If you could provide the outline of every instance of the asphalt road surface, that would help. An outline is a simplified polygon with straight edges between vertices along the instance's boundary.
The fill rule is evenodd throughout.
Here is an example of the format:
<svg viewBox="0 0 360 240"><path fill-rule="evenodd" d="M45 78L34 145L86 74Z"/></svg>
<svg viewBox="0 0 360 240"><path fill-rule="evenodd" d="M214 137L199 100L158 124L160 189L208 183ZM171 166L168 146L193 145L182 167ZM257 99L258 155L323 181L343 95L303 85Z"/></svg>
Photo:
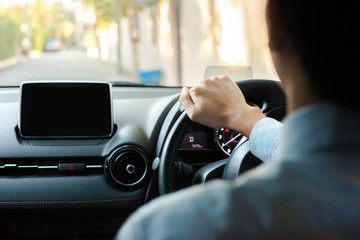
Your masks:
<svg viewBox="0 0 360 240"><path fill-rule="evenodd" d="M100 61L101 60L89 58L86 54L87 53L76 50L63 50L63 51L47 53L41 53L37 56L27 57L22 57L16 65L2 69L0 69L0 86L19 86L23 81L54 80L79 80L102 81L112 82L115 81L134 81L129 74L123 74L119 73L115 65Z"/></svg>

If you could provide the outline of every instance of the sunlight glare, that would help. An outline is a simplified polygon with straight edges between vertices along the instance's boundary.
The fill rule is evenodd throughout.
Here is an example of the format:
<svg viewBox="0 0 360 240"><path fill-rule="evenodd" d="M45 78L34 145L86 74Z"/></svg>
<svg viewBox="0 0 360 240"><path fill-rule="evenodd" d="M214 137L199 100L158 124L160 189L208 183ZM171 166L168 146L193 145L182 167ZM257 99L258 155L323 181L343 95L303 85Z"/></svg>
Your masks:
<svg viewBox="0 0 360 240"><path fill-rule="evenodd" d="M245 32L242 5L231 1L223 1L217 0L217 7L219 12L222 31L220 42L220 46L218 48L218 52L221 59L225 64L234 65L247 65L248 61L247 56L247 50L245 36Z"/></svg>
<svg viewBox="0 0 360 240"><path fill-rule="evenodd" d="M160 28L159 35L159 46L160 54L165 57L172 57L173 55L173 50L171 44L171 35L170 18L169 14L170 8L169 1L167 0L161 0L160 4L160 8L159 25L160 23L159 30Z"/></svg>
<svg viewBox="0 0 360 240"><path fill-rule="evenodd" d="M201 56L205 58L212 57L214 54L214 46L216 42L216 37L219 37L214 33L218 30L212 25L212 22L216 21L213 16L211 16L210 12L210 8L208 2L202 0L198 0L197 3L199 7L200 12L202 29L203 33L203 37L201 46L200 51Z"/></svg>
<svg viewBox="0 0 360 240"><path fill-rule="evenodd" d="M87 50L87 54L89 58L94 58L94 59L99 57L99 50L96 48L88 48Z"/></svg>

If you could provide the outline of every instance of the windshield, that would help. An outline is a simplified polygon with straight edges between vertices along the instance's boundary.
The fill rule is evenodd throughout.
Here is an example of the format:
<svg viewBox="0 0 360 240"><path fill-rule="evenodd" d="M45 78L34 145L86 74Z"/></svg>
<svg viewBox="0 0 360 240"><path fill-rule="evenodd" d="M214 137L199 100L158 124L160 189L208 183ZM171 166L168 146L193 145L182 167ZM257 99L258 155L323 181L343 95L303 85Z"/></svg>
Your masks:
<svg viewBox="0 0 360 240"><path fill-rule="evenodd" d="M258 78L267 79L277 79L267 45L267 35L264 16L265 0L88 0L0 0L0 86L18 86L24 81L49 80L82 80L138 83L168 86L192 86L205 77L227 74L235 80Z"/></svg>

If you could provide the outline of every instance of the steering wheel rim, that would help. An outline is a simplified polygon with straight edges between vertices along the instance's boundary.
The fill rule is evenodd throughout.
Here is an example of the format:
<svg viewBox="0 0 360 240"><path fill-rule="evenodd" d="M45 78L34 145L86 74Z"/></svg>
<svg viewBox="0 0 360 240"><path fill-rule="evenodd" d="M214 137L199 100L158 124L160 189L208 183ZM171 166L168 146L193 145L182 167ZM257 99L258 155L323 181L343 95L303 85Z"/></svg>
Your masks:
<svg viewBox="0 0 360 240"><path fill-rule="evenodd" d="M175 191L175 161L177 157L179 147L186 133L187 127L191 121L187 115L185 110L178 118L172 127L168 135L164 144L163 149L160 156L159 171L159 175L158 179L159 185L159 191L160 195L164 195L171 192Z"/></svg>
<svg viewBox="0 0 360 240"><path fill-rule="evenodd" d="M184 110L172 127L168 135L167 136L160 155L158 180L160 196L175 191L175 163L180 145L186 133L187 127L191 121ZM252 80L247 80L239 82L237 84L243 92L246 99L250 102L257 103L258 96L261 96L261 105L263 105L263 110L266 111L280 107L285 106L285 96L277 81L254 79ZM233 153L230 160L228 162L226 168L226 174L224 170L223 179L233 179L237 177L239 173L241 173L250 168L249 166L253 166L258 165L260 160L250 153L249 143L245 140L245 144L240 145ZM249 165L249 159L256 159L255 163ZM234 172L227 177L228 171ZM243 155L245 158L240 157L239 155ZM238 174L235 176L235 171Z"/></svg>
<svg viewBox="0 0 360 240"><path fill-rule="evenodd" d="M159 191L160 195L164 195L172 192L176 190L175 183L175 161L177 157L179 147L186 133L187 127L191 121L187 115L185 110L178 118L172 127L165 141L163 150L160 157L159 168L159 175L158 179L159 185ZM249 141L246 139L234 150L229 159L225 167L223 175L223 179L232 180L236 178L241 174L246 171L262 163L263 162L250 153Z"/></svg>

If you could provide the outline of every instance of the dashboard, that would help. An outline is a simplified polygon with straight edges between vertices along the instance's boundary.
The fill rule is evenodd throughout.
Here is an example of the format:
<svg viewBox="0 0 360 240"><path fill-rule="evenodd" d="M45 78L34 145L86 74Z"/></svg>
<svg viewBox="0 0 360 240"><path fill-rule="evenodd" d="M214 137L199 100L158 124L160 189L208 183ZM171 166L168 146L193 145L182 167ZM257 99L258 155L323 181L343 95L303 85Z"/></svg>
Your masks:
<svg viewBox="0 0 360 240"><path fill-rule="evenodd" d="M86 239L97 236L101 239L108 237L113 238L116 231L131 212L135 210L145 202L148 184L152 175L151 163L155 156L155 152L158 136L164 120L169 110L177 100L180 89L176 88L118 87L112 87L112 100L114 129L111 137L66 138L23 138L18 129L20 101L20 87L0 88L0 212L3 217L0 221L0 228L3 233L16 234L20 236L41 236L49 234L55 235L62 239L70 238L75 233L80 237ZM131 176L123 178L124 172Z"/></svg>
<svg viewBox="0 0 360 240"><path fill-rule="evenodd" d="M6 239L6 234L19 236L25 239L48 237L55 239L91 239L112 239L119 228L129 215L156 195L156 173L153 169L154 159L160 156L166 137L177 118L183 110L178 101L181 88L111 86L112 127L109 135L107 127L101 136L82 136L84 131L75 138L68 134L59 137L59 131L52 132L55 137L44 136L22 135L19 128L21 101L21 89L17 87L0 88L0 213L3 217L0 221L0 229ZM180 162L190 165L196 170L211 163L227 158L242 136L227 128L214 130L196 123L191 123L180 145L178 156ZM269 96L263 95L269 81L262 80L258 82L251 80L243 86L248 100L264 107L265 111L271 114L279 112L284 115L284 96L276 90L269 95L273 96L280 95L273 101L266 101ZM45 117L47 112L37 111ZM44 104L45 108L52 108ZM55 110L51 114L57 114ZM90 118L90 114L84 121ZM85 128L86 132L91 128Z"/></svg>

